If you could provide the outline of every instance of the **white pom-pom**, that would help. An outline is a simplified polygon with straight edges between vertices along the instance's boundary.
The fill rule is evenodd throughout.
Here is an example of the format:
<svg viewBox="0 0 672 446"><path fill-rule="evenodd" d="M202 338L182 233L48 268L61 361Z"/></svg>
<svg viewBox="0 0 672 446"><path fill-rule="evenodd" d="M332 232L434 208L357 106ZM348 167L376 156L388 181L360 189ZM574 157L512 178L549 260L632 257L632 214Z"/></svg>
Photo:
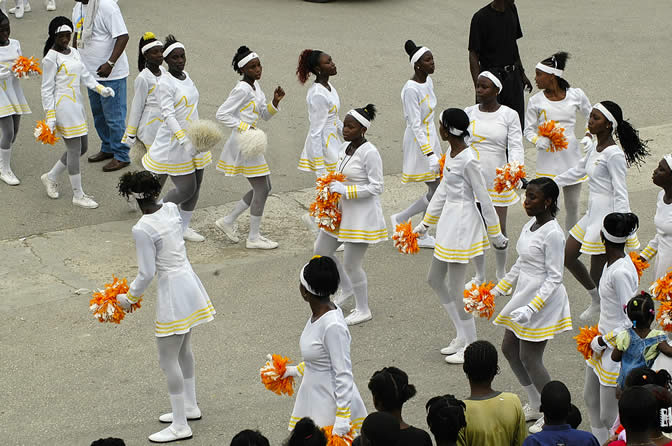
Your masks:
<svg viewBox="0 0 672 446"><path fill-rule="evenodd" d="M248 159L265 153L267 146L267 136L261 129L251 128L246 131L238 135L238 140L241 153L244 158Z"/></svg>
<svg viewBox="0 0 672 446"><path fill-rule="evenodd" d="M136 140L130 149L129 154L130 159L133 164L138 166L142 166L142 159L147 152L146 146L138 139Z"/></svg>
<svg viewBox="0 0 672 446"><path fill-rule="evenodd" d="M217 124L209 120L197 120L190 124L186 131L188 137L194 146L197 152L205 152L213 150L223 139L224 135Z"/></svg>

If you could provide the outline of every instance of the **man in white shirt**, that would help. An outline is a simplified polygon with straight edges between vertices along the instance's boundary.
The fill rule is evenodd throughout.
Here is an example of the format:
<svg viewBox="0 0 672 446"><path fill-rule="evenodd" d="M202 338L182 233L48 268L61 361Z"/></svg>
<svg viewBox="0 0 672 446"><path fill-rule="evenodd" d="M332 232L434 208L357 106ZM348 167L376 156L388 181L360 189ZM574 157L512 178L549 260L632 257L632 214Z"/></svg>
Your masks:
<svg viewBox="0 0 672 446"><path fill-rule="evenodd" d="M75 27L73 45L78 48L85 66L103 86L114 89L115 97L103 98L95 92L89 91L89 98L96 130L102 142L100 152L87 158L90 162L110 161L102 167L105 172L122 169L130 164L129 147L121 143L125 129L126 111L126 80L129 74L129 66L127 57L124 51L129 39L128 32L120 10L115 0L75 0L72 18Z"/></svg>

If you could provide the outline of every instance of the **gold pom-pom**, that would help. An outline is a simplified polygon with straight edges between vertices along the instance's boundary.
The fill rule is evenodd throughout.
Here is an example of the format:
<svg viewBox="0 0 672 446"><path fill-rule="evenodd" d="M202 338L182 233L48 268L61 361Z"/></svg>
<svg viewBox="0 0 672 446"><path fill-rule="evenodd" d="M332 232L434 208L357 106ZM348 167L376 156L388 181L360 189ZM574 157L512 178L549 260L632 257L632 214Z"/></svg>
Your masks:
<svg viewBox="0 0 672 446"><path fill-rule="evenodd" d="M197 120L190 124L186 131L187 135L198 152L206 152L214 149L223 139L224 135L217 124L208 120Z"/></svg>
<svg viewBox="0 0 672 446"><path fill-rule="evenodd" d="M131 147L129 152L129 156L133 164L139 167L143 167L142 160L147 152L147 148L140 140L136 139L134 143Z"/></svg>
<svg viewBox="0 0 672 446"><path fill-rule="evenodd" d="M157 39L154 33L152 32L145 32L143 35L143 40Z"/></svg>

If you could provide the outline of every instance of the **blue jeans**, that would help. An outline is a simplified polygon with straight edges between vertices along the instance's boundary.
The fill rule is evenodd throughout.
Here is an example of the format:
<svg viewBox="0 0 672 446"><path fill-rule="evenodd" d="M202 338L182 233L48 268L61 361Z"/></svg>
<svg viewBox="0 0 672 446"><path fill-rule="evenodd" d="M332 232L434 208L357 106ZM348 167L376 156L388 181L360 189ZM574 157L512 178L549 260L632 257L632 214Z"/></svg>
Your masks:
<svg viewBox="0 0 672 446"><path fill-rule="evenodd" d="M115 97L104 98L94 91L88 90L89 101L94 119L94 124L98 135L101 140L101 151L107 153L112 153L117 160L123 162L129 162L129 147L121 143L125 130L125 126L127 107L127 102L126 97L127 93L126 78L109 81L99 81L103 86L112 88L115 92Z"/></svg>

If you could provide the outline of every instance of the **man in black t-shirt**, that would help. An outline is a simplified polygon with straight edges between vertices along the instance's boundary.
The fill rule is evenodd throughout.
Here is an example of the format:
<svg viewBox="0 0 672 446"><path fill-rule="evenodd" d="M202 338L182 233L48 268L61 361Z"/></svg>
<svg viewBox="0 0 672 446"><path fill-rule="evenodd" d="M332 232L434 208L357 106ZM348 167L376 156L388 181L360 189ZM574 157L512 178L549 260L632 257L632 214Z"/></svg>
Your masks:
<svg viewBox="0 0 672 446"><path fill-rule="evenodd" d="M523 88L532 91L531 83L525 74L520 58L517 44L517 40L523 36L514 0L495 0L475 13L471 22L469 40L469 59L471 75L475 86L480 71L490 71L501 79L503 86L502 91L498 98L500 104L506 105L515 110L519 115L521 127L524 127L524 99Z"/></svg>

